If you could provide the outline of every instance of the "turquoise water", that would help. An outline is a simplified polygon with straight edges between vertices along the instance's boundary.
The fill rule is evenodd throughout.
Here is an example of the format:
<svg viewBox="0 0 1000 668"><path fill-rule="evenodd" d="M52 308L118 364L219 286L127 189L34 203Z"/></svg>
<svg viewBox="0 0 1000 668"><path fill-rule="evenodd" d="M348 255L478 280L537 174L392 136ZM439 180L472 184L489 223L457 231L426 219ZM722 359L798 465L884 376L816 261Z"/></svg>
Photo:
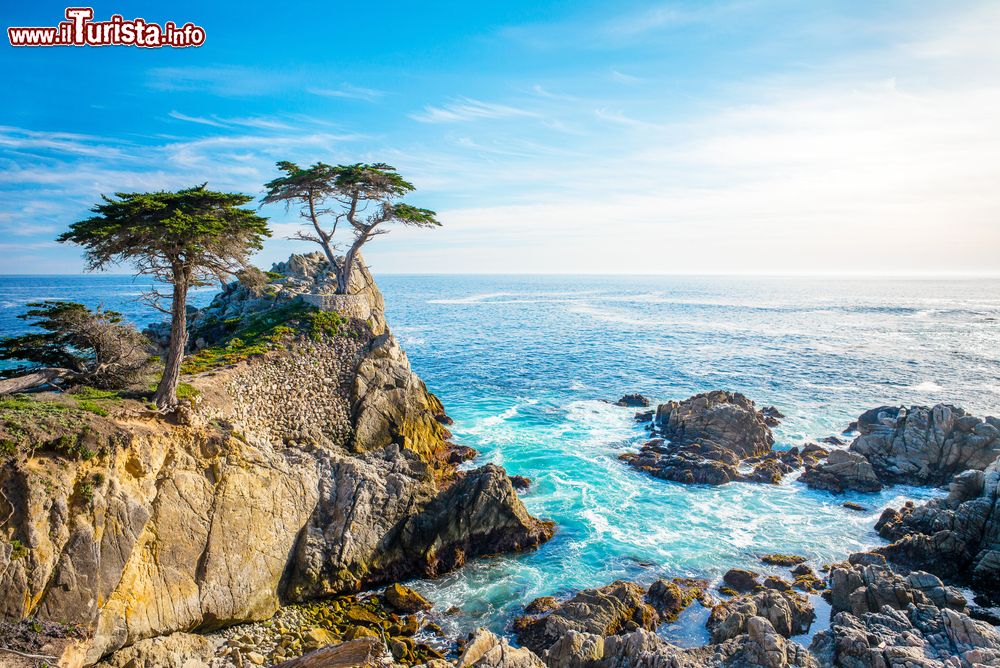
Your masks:
<svg viewBox="0 0 1000 668"><path fill-rule="evenodd" d="M838 433L864 409L885 403L954 402L981 413L1000 413L1000 281L935 281L630 277L384 277L389 319L417 371L441 397L455 422L454 437L482 452L475 464L492 460L535 481L524 501L533 514L556 520L559 531L551 542L530 554L481 560L439 580L414 583L442 611L457 605L461 612L441 617L445 627L456 632L485 624L502 631L524 603L540 595L558 595L622 578L648 581L659 575L716 577L736 565L765 571L757 556L776 551L798 553L822 563L881 542L871 528L883 507L935 495L937 490L895 488L876 495L837 496L808 490L791 478L778 487L738 484L714 488L692 487L657 480L622 466L616 456L644 441L644 432L631 420L635 411L606 404L627 392L640 392L661 401L715 388L739 389L762 405L774 404L788 417L776 431L777 447L786 447ZM673 640L693 644L704 642L703 613L695 607L683 622L663 632ZM862 514L840 506L849 499L871 509Z"/></svg>
<svg viewBox="0 0 1000 668"><path fill-rule="evenodd" d="M413 583L443 611L457 605L459 613L440 616L444 626L455 633L483 624L502 631L524 603L540 595L561 594L623 578L647 581L661 575L717 577L735 565L765 570L756 557L774 551L800 553L822 564L881 541L871 528L882 507L940 492L899 487L876 495L835 496L806 489L791 477L779 486L732 484L717 488L689 487L654 479L621 465L618 454L641 443L645 434L632 420L633 411L604 403L632 391L661 401L715 388L738 389L762 405L774 404L788 417L776 431L777 447L786 447L838 433L863 410L884 403L956 403L980 414L1000 414L1000 280L780 279L776 278L384 276L379 281L387 300L389 322L417 371L455 419L454 438L481 451L475 466L490 460L535 481L523 499L532 513L558 522L556 538L534 553L478 560L443 579ZM13 318L31 298L66 298L116 308L142 324L158 318L134 300L141 289L126 277L0 277L0 332L10 333L23 324ZM696 644L703 638L698 608L665 632L672 640ZM848 499L871 509L862 514L840 507ZM206 303L212 294L208 289L195 294L195 303Z"/></svg>

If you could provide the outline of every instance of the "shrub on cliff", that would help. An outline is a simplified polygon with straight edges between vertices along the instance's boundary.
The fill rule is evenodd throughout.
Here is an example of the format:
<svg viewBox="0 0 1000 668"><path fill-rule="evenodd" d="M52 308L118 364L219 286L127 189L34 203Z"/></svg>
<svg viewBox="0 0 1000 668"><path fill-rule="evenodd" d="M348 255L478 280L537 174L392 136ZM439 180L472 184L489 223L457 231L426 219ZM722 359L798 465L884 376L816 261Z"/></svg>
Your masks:
<svg viewBox="0 0 1000 668"><path fill-rule="evenodd" d="M17 317L28 322L41 331L0 339L0 359L22 362L20 367L0 373L9 380L0 381L0 393L24 391L59 382L87 385L104 390L128 389L144 382L152 370L152 360L149 353L149 341L132 326L123 322L120 313L100 309L93 311L78 303L62 301L29 303L29 311Z"/></svg>

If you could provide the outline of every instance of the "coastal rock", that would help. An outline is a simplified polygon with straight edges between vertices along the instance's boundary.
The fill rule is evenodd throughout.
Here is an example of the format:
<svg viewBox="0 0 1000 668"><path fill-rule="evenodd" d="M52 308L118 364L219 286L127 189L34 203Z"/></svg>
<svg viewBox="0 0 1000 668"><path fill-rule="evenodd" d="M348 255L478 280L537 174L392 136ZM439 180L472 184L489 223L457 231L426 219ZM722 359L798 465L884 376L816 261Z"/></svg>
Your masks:
<svg viewBox="0 0 1000 668"><path fill-rule="evenodd" d="M833 617L830 628L816 634L810 649L821 665L839 668L872 668L914 666L922 668L939 668L991 666L1000 665L1000 636L994 627L957 612L928 605L910 605L903 611L887 606L876 612L868 612L859 617L842 611Z"/></svg>
<svg viewBox="0 0 1000 668"><path fill-rule="evenodd" d="M858 617L867 612L877 612L887 606L897 610L904 610L911 604L929 605L930 601L920 590L913 587L905 580L890 570L887 566L874 564L856 565L848 563L835 565L829 574L832 613L847 611Z"/></svg>
<svg viewBox="0 0 1000 668"><path fill-rule="evenodd" d="M984 471L969 471L953 478L947 497L930 501L920 506L909 504L899 510L887 509L875 527L884 538L895 542L875 550L890 560L908 568L924 570L945 578L966 580L979 590L992 594L1000 593L1000 483L1000 461L995 461Z"/></svg>
<svg viewBox="0 0 1000 668"><path fill-rule="evenodd" d="M990 417L983 419L968 414L961 408L943 404L931 407L915 406L910 408L885 406L870 410L861 415L857 423L858 436L851 444L848 451L834 450L825 462L808 469L800 479L811 487L838 492L847 490L878 491L883 484L940 485L949 483L953 477L967 470L983 470L1000 456L1000 420Z"/></svg>
<svg viewBox="0 0 1000 668"><path fill-rule="evenodd" d="M72 459L50 453L6 458L0 465L0 516L9 518L0 529L0 619L36 619L79 623L89 636L84 663L91 664L114 650L176 631L207 630L270 617L283 602L354 591L412 577L437 575L474 557L536 546L552 535L552 525L529 517L502 468L491 466L460 473L449 462L452 453L440 403L416 376L381 318L381 296L366 270L356 272L355 301L365 301L366 320L352 319L354 336L299 337L257 356L186 379L201 395L180 425L150 415L93 417L87 429L99 430L106 446L89 458ZM205 319L232 311L239 317L282 301L259 304L236 287L205 311ZM293 258L283 285L301 281L315 262Z"/></svg>
<svg viewBox="0 0 1000 668"><path fill-rule="evenodd" d="M304 655L275 665L274 668L384 668L392 664L392 657L387 654L384 643L380 639L367 637L348 641L337 645L324 647Z"/></svg>
<svg viewBox="0 0 1000 668"><path fill-rule="evenodd" d="M608 636L641 628L652 630L656 627L658 619L656 611L645 601L643 588L631 582L618 581L601 588L582 591L550 612L540 617L525 616L517 619L514 626L520 643L538 654L542 653L570 631Z"/></svg>
<svg viewBox="0 0 1000 668"><path fill-rule="evenodd" d="M456 668L544 668L545 664L530 650L526 648L513 648L506 639L499 638L490 631L481 628L476 630L466 645L456 664Z"/></svg>
<svg viewBox="0 0 1000 668"><path fill-rule="evenodd" d="M787 638L807 631L815 618L815 612L808 598L789 590L766 589L757 593L733 598L714 607L707 623L713 643L721 643L748 632L748 625L752 618L759 617L766 619L773 630Z"/></svg>
<svg viewBox="0 0 1000 668"><path fill-rule="evenodd" d="M648 398L641 394L636 393L634 394L627 394L621 397L614 405L633 408L644 408L650 406L651 402Z"/></svg>
<svg viewBox="0 0 1000 668"><path fill-rule="evenodd" d="M825 462L806 468L799 480L814 489L820 489L838 493L848 491L875 492L882 489L882 485L869 461L860 454L846 450L832 450Z"/></svg>
<svg viewBox="0 0 1000 668"><path fill-rule="evenodd" d="M99 663L99 668L200 668L209 664L215 653L216 647L208 638L195 634L179 632L165 636L143 640L116 653L106 661Z"/></svg>
<svg viewBox="0 0 1000 668"><path fill-rule="evenodd" d="M650 586L646 594L646 600L657 613L661 621L674 621L681 612L698 599L706 600L707 581L676 578L672 580L659 579Z"/></svg>
<svg viewBox="0 0 1000 668"><path fill-rule="evenodd" d="M387 604L398 612L405 613L414 613L431 609L432 605L420 594L414 590L396 583L387 586L383 595Z"/></svg>
<svg viewBox="0 0 1000 668"><path fill-rule="evenodd" d="M774 482L776 470L780 480L780 469L772 463L764 465L753 475L740 472L740 464L747 459L762 457L770 452L774 439L763 415L748 398L738 393L715 391L692 397L682 402L673 401L657 406L654 429L661 438L651 440L642 447L639 453L625 458L629 465L663 479L679 482L716 485L738 480Z"/></svg>
<svg viewBox="0 0 1000 668"><path fill-rule="evenodd" d="M731 569L723 575L723 580L727 586L737 592L744 593L755 590L761 586L758 580L759 574L752 571L741 569Z"/></svg>

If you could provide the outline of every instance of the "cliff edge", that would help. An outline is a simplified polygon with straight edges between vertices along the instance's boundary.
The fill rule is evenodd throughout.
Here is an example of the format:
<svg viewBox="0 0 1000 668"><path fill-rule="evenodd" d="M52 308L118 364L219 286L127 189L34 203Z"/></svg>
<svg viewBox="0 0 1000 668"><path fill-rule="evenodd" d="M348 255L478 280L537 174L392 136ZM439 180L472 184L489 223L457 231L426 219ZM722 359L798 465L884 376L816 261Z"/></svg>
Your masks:
<svg viewBox="0 0 1000 668"><path fill-rule="evenodd" d="M474 557L537 546L552 536L552 524L529 516L503 469L490 465L462 473L455 467L462 451L450 443L443 406L411 370L407 359L385 323L383 298L368 271L355 272L349 296L329 295L325 262L315 253L275 265L265 286L228 285L208 308L191 314L192 352L185 364L188 402L178 421L168 422L132 400L85 401L50 394L8 401L0 409L0 442L6 443L0 473L0 618L8 623L26 619L79 625L79 635L63 658L65 664L88 665L124 645L177 631L204 630L271 616L282 603L363 589L409 577L438 575Z"/></svg>

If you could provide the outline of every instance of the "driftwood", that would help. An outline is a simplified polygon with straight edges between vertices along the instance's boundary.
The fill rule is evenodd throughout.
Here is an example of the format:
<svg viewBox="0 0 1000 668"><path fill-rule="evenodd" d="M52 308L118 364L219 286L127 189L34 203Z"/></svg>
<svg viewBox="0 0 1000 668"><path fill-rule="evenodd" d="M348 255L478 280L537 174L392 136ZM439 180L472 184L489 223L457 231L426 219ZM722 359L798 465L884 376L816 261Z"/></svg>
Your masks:
<svg viewBox="0 0 1000 668"><path fill-rule="evenodd" d="M54 385L63 380L78 377L77 373L65 368L41 368L24 375L0 381L0 395L25 392L43 387L47 385Z"/></svg>

